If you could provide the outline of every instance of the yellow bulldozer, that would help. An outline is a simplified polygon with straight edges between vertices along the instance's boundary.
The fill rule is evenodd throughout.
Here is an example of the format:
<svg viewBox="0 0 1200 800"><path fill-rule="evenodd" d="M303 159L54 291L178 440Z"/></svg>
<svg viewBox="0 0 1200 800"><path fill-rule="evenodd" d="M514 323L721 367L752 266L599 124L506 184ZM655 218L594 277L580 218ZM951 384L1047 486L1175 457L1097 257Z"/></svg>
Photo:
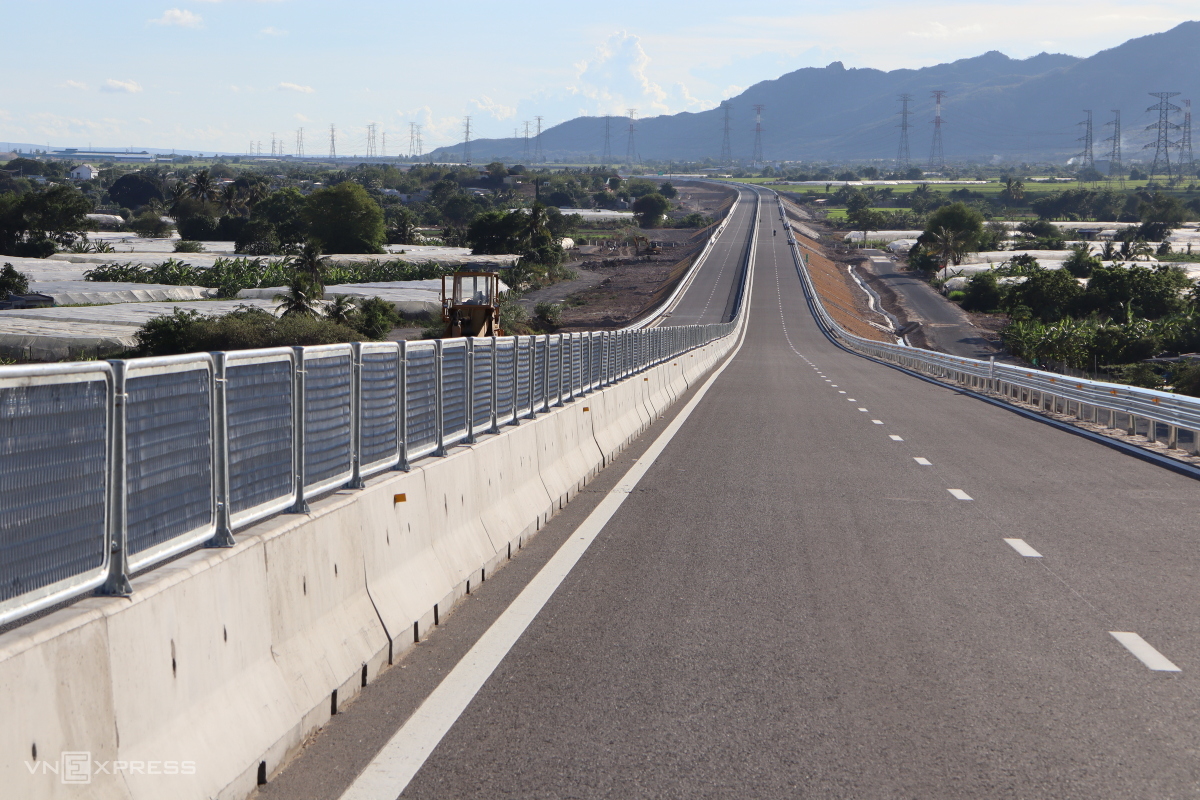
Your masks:
<svg viewBox="0 0 1200 800"><path fill-rule="evenodd" d="M499 318L501 284L499 272L456 272L451 276L442 275L442 321L446 325L443 338L503 336ZM451 280L449 293L447 282Z"/></svg>

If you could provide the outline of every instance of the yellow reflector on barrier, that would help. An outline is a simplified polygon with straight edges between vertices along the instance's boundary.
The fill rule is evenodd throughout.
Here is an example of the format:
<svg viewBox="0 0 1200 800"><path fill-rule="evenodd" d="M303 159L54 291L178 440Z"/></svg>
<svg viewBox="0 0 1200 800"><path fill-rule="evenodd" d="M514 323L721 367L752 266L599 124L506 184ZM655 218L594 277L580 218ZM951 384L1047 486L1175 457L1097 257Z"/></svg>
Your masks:
<svg viewBox="0 0 1200 800"><path fill-rule="evenodd" d="M401 502L406 502L406 493L394 494L394 504L403 503Z"/></svg>

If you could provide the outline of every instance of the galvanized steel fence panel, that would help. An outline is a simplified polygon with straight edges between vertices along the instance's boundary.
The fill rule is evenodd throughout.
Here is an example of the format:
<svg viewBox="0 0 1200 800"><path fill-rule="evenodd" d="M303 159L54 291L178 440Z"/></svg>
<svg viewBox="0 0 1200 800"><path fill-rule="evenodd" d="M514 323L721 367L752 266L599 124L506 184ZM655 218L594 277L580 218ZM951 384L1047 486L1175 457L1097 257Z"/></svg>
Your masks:
<svg viewBox="0 0 1200 800"><path fill-rule="evenodd" d="M0 372L0 505L5 511L0 517L0 624L53 604L62 599L91 590L103 582L108 568L108 472L113 394L113 370L107 363L8 368Z"/></svg>
<svg viewBox="0 0 1200 800"><path fill-rule="evenodd" d="M352 349L350 345L328 345L303 349L303 364L304 448L302 453L304 473L303 496L307 498L348 481L352 474Z"/></svg>
<svg viewBox="0 0 1200 800"><path fill-rule="evenodd" d="M437 449L438 441L437 397L438 369L434 342L418 342L407 345L405 357L405 455L407 460L411 461L433 452Z"/></svg>
<svg viewBox="0 0 1200 800"><path fill-rule="evenodd" d="M364 343L359 346L359 387L357 429L359 477L367 477L397 464L400 458L400 405L399 348L396 343Z"/></svg>
<svg viewBox="0 0 1200 800"><path fill-rule="evenodd" d="M496 362L496 384L495 388L497 424L502 425L513 421L516 416L517 399L516 394L518 376L516 366L516 350L517 340L513 337L505 337L496 340L494 357Z"/></svg>
<svg viewBox="0 0 1200 800"><path fill-rule="evenodd" d="M448 447L468 437L468 406L469 400L467 396L468 376L467 344L464 339L444 340L442 344L442 446Z"/></svg>
<svg viewBox="0 0 1200 800"><path fill-rule="evenodd" d="M492 428L493 376L493 361L495 356L492 338L474 338L472 342L472 366L471 398L472 406L471 423L472 435L484 432Z"/></svg>
<svg viewBox="0 0 1200 800"><path fill-rule="evenodd" d="M287 508L294 501L297 455L295 449L294 375L295 352L289 348L223 353L224 407L223 411L229 496L230 527L235 529Z"/></svg>
<svg viewBox="0 0 1200 800"><path fill-rule="evenodd" d="M534 385L534 337L528 336L516 337L514 342L515 350L516 376L515 390L517 415L521 417L531 414L533 409Z"/></svg>
<svg viewBox="0 0 1200 800"><path fill-rule="evenodd" d="M130 571L137 570L213 538L216 523L213 407L214 359L207 354L143 359L123 362L118 372L124 371L126 552Z"/></svg>

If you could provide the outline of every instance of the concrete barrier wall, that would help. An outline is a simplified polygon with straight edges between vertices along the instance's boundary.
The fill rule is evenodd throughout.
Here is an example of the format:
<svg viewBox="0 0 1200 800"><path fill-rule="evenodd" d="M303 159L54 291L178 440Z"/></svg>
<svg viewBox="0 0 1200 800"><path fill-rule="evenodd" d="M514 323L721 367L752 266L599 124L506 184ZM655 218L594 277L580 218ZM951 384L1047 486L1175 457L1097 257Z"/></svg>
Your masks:
<svg viewBox="0 0 1200 800"><path fill-rule="evenodd" d="M464 447L443 458L426 459L408 473L386 473L358 491L339 491L313 502L311 515L280 515L246 531L233 549L198 551L134 579L132 598L88 598L0 636L0 784L4 797L139 800L241 798L253 790L261 769L271 776L341 704L413 645L468 589L500 566L608 463L734 346L731 336ZM88 785L68 783L59 755L89 752Z"/></svg>

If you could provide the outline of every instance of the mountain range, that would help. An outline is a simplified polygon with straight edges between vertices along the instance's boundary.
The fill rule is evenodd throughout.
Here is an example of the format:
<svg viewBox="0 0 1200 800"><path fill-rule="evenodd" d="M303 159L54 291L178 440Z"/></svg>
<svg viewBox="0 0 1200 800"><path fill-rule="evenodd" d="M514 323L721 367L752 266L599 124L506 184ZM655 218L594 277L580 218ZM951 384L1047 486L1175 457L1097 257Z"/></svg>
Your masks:
<svg viewBox="0 0 1200 800"><path fill-rule="evenodd" d="M912 163L923 166L931 159L935 90L946 92L942 110L944 151L947 162L1066 161L1084 152L1086 110L1091 110L1094 159L1107 160L1111 154L1114 110L1122 111L1122 159L1127 163L1153 160L1156 133L1145 128L1158 122L1158 113L1145 110L1159 102L1150 92L1180 92L1172 101L1182 108L1184 99L1200 97L1200 22L1188 21L1168 31L1133 39L1087 58L1045 53L1021 61L996 52L920 69L881 70L848 68L838 61L823 68L805 68L754 85L730 99L731 151L736 159L749 159L753 153L754 105L762 105L762 152L765 160L836 161L895 160L900 145L900 94L912 95L909 138ZM688 112L636 120L634 141L638 158L646 160L720 160L725 112L720 107L697 113ZM604 151L606 123L615 164L626 162L629 118L579 117L549 128L542 133L542 149L548 161L597 163ZM472 140L471 147L474 162L527 160L526 142L520 138ZM433 151L435 160L461 160L462 144ZM1172 112L1171 122L1183 125L1183 112ZM1172 142L1182 140L1182 129L1171 131Z"/></svg>

